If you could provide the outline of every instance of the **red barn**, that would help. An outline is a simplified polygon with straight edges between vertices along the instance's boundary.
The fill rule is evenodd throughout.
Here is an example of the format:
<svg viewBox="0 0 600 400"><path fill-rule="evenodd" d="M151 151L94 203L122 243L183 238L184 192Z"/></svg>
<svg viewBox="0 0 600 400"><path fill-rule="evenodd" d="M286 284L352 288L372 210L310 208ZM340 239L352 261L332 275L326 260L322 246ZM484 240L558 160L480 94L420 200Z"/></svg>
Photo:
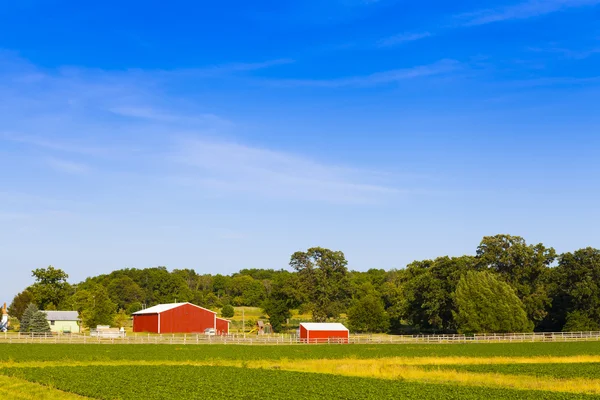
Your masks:
<svg viewBox="0 0 600 400"><path fill-rule="evenodd" d="M217 313L213 311L188 303L175 303L171 304L161 304L133 313L133 332L168 333L204 333L205 329L210 328L217 330ZM227 330L223 333L228 333L228 325ZM225 329L220 330L225 331Z"/></svg>
<svg viewBox="0 0 600 400"><path fill-rule="evenodd" d="M222 318L217 317L216 320L216 334L219 335L225 335L229 333L229 327L230 321Z"/></svg>
<svg viewBox="0 0 600 400"><path fill-rule="evenodd" d="M348 343L349 337L349 331L342 323L300 323L300 341L306 343Z"/></svg>

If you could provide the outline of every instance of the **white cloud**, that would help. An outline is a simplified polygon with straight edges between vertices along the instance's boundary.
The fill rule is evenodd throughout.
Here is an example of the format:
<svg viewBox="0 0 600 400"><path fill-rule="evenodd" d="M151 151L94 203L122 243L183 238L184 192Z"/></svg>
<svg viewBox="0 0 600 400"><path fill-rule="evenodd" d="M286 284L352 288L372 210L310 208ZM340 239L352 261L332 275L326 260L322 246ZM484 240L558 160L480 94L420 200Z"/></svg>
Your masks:
<svg viewBox="0 0 600 400"><path fill-rule="evenodd" d="M402 44L403 43L415 41L433 36L430 32L421 32L419 33L403 33L384 38L378 41L377 44L380 47L389 47Z"/></svg>
<svg viewBox="0 0 600 400"><path fill-rule="evenodd" d="M398 189L380 182L382 178L376 173L318 162L295 154L229 142L210 141L201 139L186 139L179 143L173 157L176 162L190 167L185 175L177 178L178 182L186 185L199 187L220 194L246 193L268 198L279 198L356 204L377 202L401 193Z"/></svg>
<svg viewBox="0 0 600 400"><path fill-rule="evenodd" d="M41 71L30 65L27 73L41 75L39 80L11 80L9 85L0 88L0 100L11 98L11 108L0 110L5 132L0 131L0 139L16 145L33 160L42 160L45 166L64 173L79 175L94 173L90 178L113 182L131 182L153 191L166 184L170 191L173 182L184 183L178 186L179 193L195 194L195 187L216 196L234 194L264 199L280 199L353 204L376 203L401 193L394 185L377 173L310 159L299 154L236 143L231 140L241 128L218 115L198 111L200 105L191 100L180 101L167 94L150 74L80 70ZM445 61L433 65L385 72L363 77L338 80L325 85L337 86L346 85L359 86L392 83L401 80L442 73L455 67L455 62ZM93 159L94 169L79 160ZM13 69L9 75L18 79L18 69Z"/></svg>
<svg viewBox="0 0 600 400"><path fill-rule="evenodd" d="M495 8L485 9L456 16L457 19L460 20L462 25L471 26L482 25L497 22L512 20L531 18L565 10L571 8L590 6L600 4L600 0L530 0L525 2L500 8Z"/></svg>
<svg viewBox="0 0 600 400"><path fill-rule="evenodd" d="M600 47L593 48L585 50L576 50L567 48L557 47L550 47L546 48L529 48L529 50L533 52L558 54L561 55L565 58L579 60L585 59L590 57L596 54L600 54Z"/></svg>
<svg viewBox="0 0 600 400"><path fill-rule="evenodd" d="M271 81L273 84L284 86L300 86L329 88L344 87L369 87L397 83L406 80L447 74L455 71L460 68L460 63L454 60L443 59L432 64L424 65L401 69L390 70L363 76L356 76L344 78L322 79L287 79Z"/></svg>
<svg viewBox="0 0 600 400"><path fill-rule="evenodd" d="M86 174L90 172L90 168L85 164L67 160L51 157L46 158L46 164L51 168L57 171L66 173L71 174L79 175Z"/></svg>

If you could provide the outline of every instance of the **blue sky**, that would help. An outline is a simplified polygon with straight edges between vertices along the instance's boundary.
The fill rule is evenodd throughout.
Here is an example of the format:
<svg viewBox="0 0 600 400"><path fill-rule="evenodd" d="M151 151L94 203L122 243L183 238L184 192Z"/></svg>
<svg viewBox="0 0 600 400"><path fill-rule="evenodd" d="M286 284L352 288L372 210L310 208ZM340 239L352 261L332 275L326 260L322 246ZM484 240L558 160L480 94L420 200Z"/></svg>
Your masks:
<svg viewBox="0 0 600 400"><path fill-rule="evenodd" d="M2 266L2 296L6 301L31 282L30 270L51 264L68 271L73 281L119 268L163 265L212 273L230 273L243 268L283 268L293 252L318 245L344 251L352 269L401 268L411 261L445 255L473 254L482 236L506 232L553 246L560 252L600 245L600 101L600 0L422 2L417 4L391 0L164 2L90 2L20 0L0 5L0 262Z"/></svg>

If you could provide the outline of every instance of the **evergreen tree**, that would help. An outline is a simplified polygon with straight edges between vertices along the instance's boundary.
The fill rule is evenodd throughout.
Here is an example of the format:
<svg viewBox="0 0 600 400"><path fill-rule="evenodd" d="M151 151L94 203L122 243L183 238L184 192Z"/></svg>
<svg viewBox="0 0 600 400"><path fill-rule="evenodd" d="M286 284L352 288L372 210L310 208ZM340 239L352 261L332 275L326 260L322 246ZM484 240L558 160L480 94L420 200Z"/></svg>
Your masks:
<svg viewBox="0 0 600 400"><path fill-rule="evenodd" d="M23 313L22 317L20 320L20 332L29 332L29 329L31 321L36 312L38 312L38 309L36 305L32 303L30 303L27 307Z"/></svg>
<svg viewBox="0 0 600 400"><path fill-rule="evenodd" d="M31 318L29 322L29 332L40 333L47 333L51 332L50 326L45 313L41 311L36 311Z"/></svg>
<svg viewBox="0 0 600 400"><path fill-rule="evenodd" d="M491 273L487 271L478 272L470 271L465 274L458 283L455 295L457 310L454 314L460 333L504 333L533 331L533 325L528 319L523 304L509 284L501 281Z"/></svg>

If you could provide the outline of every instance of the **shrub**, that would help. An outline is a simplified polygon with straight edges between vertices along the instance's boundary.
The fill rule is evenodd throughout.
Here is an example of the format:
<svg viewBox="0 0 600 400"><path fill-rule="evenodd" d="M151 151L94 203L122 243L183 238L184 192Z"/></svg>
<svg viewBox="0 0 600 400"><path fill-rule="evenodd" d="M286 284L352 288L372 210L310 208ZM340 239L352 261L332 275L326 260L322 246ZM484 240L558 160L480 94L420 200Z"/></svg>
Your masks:
<svg viewBox="0 0 600 400"><path fill-rule="evenodd" d="M233 317L235 312L234 307L229 304L226 304L221 310L221 316L225 318L229 318Z"/></svg>

